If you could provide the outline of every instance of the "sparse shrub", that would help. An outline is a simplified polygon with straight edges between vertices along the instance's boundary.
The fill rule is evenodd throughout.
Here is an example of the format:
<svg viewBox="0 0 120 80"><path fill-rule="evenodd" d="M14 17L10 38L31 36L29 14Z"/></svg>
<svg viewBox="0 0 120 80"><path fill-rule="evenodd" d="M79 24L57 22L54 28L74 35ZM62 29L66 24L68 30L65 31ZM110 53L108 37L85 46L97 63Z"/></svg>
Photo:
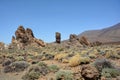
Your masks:
<svg viewBox="0 0 120 80"><path fill-rule="evenodd" d="M29 70L30 73L32 71L40 73L42 75L44 75L48 73L48 68L46 67L41 67L37 65L36 66L32 66Z"/></svg>
<svg viewBox="0 0 120 80"><path fill-rule="evenodd" d="M98 57L94 54L89 54L89 57L92 59Z"/></svg>
<svg viewBox="0 0 120 80"><path fill-rule="evenodd" d="M8 73L8 72L12 72L13 70L14 69L10 66L5 66L3 72Z"/></svg>
<svg viewBox="0 0 120 80"><path fill-rule="evenodd" d="M53 56L55 55L49 54L44 53L46 54L42 54L42 56L41 60L51 60L55 57Z"/></svg>
<svg viewBox="0 0 120 80"><path fill-rule="evenodd" d="M88 57L80 57L80 64L88 64L90 62L90 58Z"/></svg>
<svg viewBox="0 0 120 80"><path fill-rule="evenodd" d="M52 65L48 66L48 67L50 71L55 72L59 70L59 67L56 65Z"/></svg>
<svg viewBox="0 0 120 80"><path fill-rule="evenodd" d="M24 80L35 80L39 78L41 74L42 75L46 75L48 72L49 71L47 65L42 62L38 64L38 65L30 67L28 71L22 78Z"/></svg>
<svg viewBox="0 0 120 80"><path fill-rule="evenodd" d="M95 67L97 68L99 72L101 72L103 68L114 68L114 67L110 61L106 59L97 59L94 63Z"/></svg>
<svg viewBox="0 0 120 80"><path fill-rule="evenodd" d="M21 61L25 60L23 56L19 56L14 59L17 61Z"/></svg>
<svg viewBox="0 0 120 80"><path fill-rule="evenodd" d="M54 58L56 60L61 60L66 57L67 57L67 54L62 53L64 54L62 54L61 52L60 54L56 54Z"/></svg>
<svg viewBox="0 0 120 80"><path fill-rule="evenodd" d="M79 65L80 63L80 55L78 54L74 56L69 60L69 66L74 67Z"/></svg>
<svg viewBox="0 0 120 80"><path fill-rule="evenodd" d="M10 72L17 72L25 70L27 67L28 69L29 64L27 62L23 61L18 61L14 62L7 66L5 66L4 71L5 73Z"/></svg>
<svg viewBox="0 0 120 80"><path fill-rule="evenodd" d="M120 70L117 69L105 68L101 70L103 71L102 72L101 75L107 78L114 78L118 76L120 76Z"/></svg>
<svg viewBox="0 0 120 80"><path fill-rule="evenodd" d="M49 60L50 60L54 58L54 55L50 54L46 54L44 55L48 61Z"/></svg>
<svg viewBox="0 0 120 80"><path fill-rule="evenodd" d="M64 51L64 48L59 48L59 51Z"/></svg>
<svg viewBox="0 0 120 80"><path fill-rule="evenodd" d="M74 56L69 60L69 66L74 67L79 65L80 64L86 64L90 62L90 58L88 57L82 57L78 54Z"/></svg>
<svg viewBox="0 0 120 80"><path fill-rule="evenodd" d="M87 51L85 51L85 50L80 53L81 55L85 55L89 52Z"/></svg>
<svg viewBox="0 0 120 80"><path fill-rule="evenodd" d="M62 59L62 63L69 63L69 60L67 59Z"/></svg>
<svg viewBox="0 0 120 80"><path fill-rule="evenodd" d="M22 78L24 80L35 80L39 78L40 77L40 73L38 72L31 71L31 72L25 74Z"/></svg>
<svg viewBox="0 0 120 80"><path fill-rule="evenodd" d="M116 59L120 59L120 55L112 53L106 53L105 57L106 55L106 58Z"/></svg>
<svg viewBox="0 0 120 80"><path fill-rule="evenodd" d="M38 65L39 66L43 67L47 67L47 64L43 62L39 62Z"/></svg>
<svg viewBox="0 0 120 80"><path fill-rule="evenodd" d="M2 63L2 66L7 66L11 64L12 62L12 60L8 59L6 60Z"/></svg>
<svg viewBox="0 0 120 80"><path fill-rule="evenodd" d="M68 70L61 70L57 72L56 73L56 80L73 80L73 76L72 71Z"/></svg>
<svg viewBox="0 0 120 80"><path fill-rule="evenodd" d="M36 58L39 59L40 59L44 56L42 54L38 54Z"/></svg>
<svg viewBox="0 0 120 80"><path fill-rule="evenodd" d="M29 64L28 62L24 61L17 61L15 62L14 62L10 65L13 69L14 67L14 70L15 72L22 71L27 68L28 68Z"/></svg>
<svg viewBox="0 0 120 80"><path fill-rule="evenodd" d="M106 58L116 59L120 59L120 55L118 55L116 51L108 50L106 50L106 55L105 53Z"/></svg>

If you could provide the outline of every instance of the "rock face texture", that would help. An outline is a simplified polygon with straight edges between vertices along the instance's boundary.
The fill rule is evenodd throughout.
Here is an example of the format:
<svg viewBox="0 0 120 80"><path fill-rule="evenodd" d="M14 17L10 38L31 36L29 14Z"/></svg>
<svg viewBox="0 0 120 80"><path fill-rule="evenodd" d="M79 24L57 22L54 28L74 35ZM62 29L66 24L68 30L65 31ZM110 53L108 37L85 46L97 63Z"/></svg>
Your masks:
<svg viewBox="0 0 120 80"><path fill-rule="evenodd" d="M70 42L76 41L80 40L79 39L76 34L70 34L69 39Z"/></svg>
<svg viewBox="0 0 120 80"><path fill-rule="evenodd" d="M82 68L81 73L85 80L98 80L99 74L99 73L96 68L90 65L86 65L82 66Z"/></svg>
<svg viewBox="0 0 120 80"><path fill-rule="evenodd" d="M90 42L88 40L85 36L80 37L80 39L77 35L73 34L70 34L69 38L69 42L73 43L71 44L75 44L79 45L77 44L88 46L90 46Z"/></svg>
<svg viewBox="0 0 120 80"><path fill-rule="evenodd" d="M61 33L57 32L54 34L56 34L55 39L56 37L56 43L61 43Z"/></svg>
<svg viewBox="0 0 120 80"><path fill-rule="evenodd" d="M90 42L88 40L85 36L83 36L80 38L80 42L83 46L84 45L90 46Z"/></svg>
<svg viewBox="0 0 120 80"><path fill-rule="evenodd" d="M20 48L23 48L28 45L34 45L44 47L45 45L45 43L43 41L36 38L35 38L33 33L31 29L29 28L25 29L23 26L19 26L17 30L15 32L15 38L13 35L12 39L12 43L10 44L18 44L16 45Z"/></svg>

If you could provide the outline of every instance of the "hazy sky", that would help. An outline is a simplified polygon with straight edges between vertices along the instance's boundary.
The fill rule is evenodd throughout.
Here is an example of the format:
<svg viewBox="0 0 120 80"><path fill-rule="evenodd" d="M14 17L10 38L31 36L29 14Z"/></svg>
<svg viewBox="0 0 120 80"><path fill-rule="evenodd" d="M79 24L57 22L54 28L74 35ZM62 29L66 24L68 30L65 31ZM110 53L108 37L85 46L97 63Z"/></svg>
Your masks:
<svg viewBox="0 0 120 80"><path fill-rule="evenodd" d="M12 35L14 35L15 31L18 27L19 25L23 25L26 29L28 27L32 29L35 36L36 37L41 39L45 41L46 42L51 42L55 40L55 32L61 32L62 38L62 40L67 39L68 39L70 34L74 34L72 33L78 34L86 30L99 29L101 29L105 27L108 27L120 22L120 0L0 0L0 41L2 41L6 43L10 43Z"/></svg>

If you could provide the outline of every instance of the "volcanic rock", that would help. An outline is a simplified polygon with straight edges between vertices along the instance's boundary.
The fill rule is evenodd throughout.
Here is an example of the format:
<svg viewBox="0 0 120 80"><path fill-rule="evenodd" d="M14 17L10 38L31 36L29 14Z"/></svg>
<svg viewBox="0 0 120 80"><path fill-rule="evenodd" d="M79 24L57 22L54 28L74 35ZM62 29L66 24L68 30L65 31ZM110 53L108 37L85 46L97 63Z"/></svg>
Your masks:
<svg viewBox="0 0 120 80"><path fill-rule="evenodd" d="M45 43L41 40L34 37L33 31L29 28L25 29L23 26L19 26L17 30L15 32L15 38L13 35L12 39L12 43L10 44L17 44L17 47L20 48L20 49L26 47L24 46L33 45L44 47L45 45Z"/></svg>
<svg viewBox="0 0 120 80"><path fill-rule="evenodd" d="M97 80L98 76L99 78L99 73L96 68L90 65L85 65L83 66L82 67L81 74L84 78L86 80Z"/></svg>
<svg viewBox="0 0 120 80"><path fill-rule="evenodd" d="M88 40L85 36L83 36L80 38L80 42L83 46L84 45L90 46L90 42Z"/></svg>
<svg viewBox="0 0 120 80"><path fill-rule="evenodd" d="M61 43L61 33L57 32L56 33L56 37L55 35L56 41L56 43Z"/></svg>

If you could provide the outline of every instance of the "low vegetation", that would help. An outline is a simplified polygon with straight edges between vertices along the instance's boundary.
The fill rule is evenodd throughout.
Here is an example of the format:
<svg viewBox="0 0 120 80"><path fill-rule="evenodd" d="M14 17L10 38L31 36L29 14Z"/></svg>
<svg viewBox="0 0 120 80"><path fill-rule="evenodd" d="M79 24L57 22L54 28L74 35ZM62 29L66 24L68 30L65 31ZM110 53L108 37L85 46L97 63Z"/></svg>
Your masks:
<svg viewBox="0 0 120 80"><path fill-rule="evenodd" d="M47 46L41 48L33 46L29 46L25 48L27 49L22 50L17 48L4 49L0 51L0 63L2 68L1 72L2 70L5 74L6 76L6 73L10 73L15 74L21 72L19 73L23 73L22 79L25 80L68 80L99 80L104 77L106 79L119 78L120 74L120 62L119 64L120 57L119 59L120 55L119 46L113 45L108 46L106 45L91 47L81 47L81 48L75 45L72 46L68 45L58 44L55 43L51 44L47 44Z"/></svg>

